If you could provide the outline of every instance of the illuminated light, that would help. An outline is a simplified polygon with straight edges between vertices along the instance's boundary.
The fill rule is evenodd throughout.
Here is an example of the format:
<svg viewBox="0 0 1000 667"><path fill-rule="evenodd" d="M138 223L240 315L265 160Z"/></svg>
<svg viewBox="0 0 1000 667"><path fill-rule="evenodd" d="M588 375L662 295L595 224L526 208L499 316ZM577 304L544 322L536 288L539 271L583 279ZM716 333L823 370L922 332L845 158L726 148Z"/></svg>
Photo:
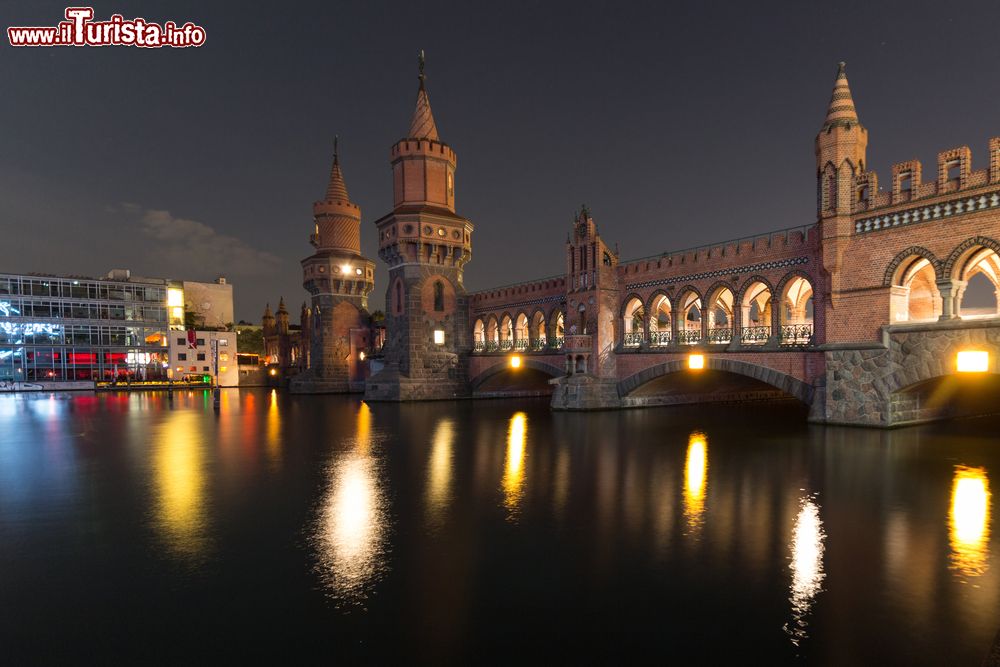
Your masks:
<svg viewBox="0 0 1000 667"><path fill-rule="evenodd" d="M505 467L502 482L502 487L504 495L504 506L508 511L508 520L512 521L516 520L518 508L524 493L524 475L523 466L525 455L525 448L527 417L525 413L519 412L513 415L509 421Z"/></svg>
<svg viewBox="0 0 1000 667"><path fill-rule="evenodd" d="M266 421L266 436L267 452L268 458L273 465L280 463L281 457L281 445L280 434L281 420L278 403L278 398L276 389L272 389L269 395L269 403Z"/></svg>
<svg viewBox="0 0 1000 667"><path fill-rule="evenodd" d="M816 596L822 591L821 584L825 577L823 562L825 535L818 507L812 498L807 497L800 500L800 509L795 522L790 548L792 556L790 564L792 575L789 598L792 610L792 621L785 624L785 631L790 637L793 644L798 645L806 636L806 617L812 606Z"/></svg>
<svg viewBox="0 0 1000 667"><path fill-rule="evenodd" d="M359 352L359 359L360 361L364 361L366 357L365 353L366 352L363 351Z"/></svg>
<svg viewBox="0 0 1000 667"><path fill-rule="evenodd" d="M220 372L224 373L227 371L227 367L225 366L223 366L219 368Z"/></svg>
<svg viewBox="0 0 1000 667"><path fill-rule="evenodd" d="M362 275L362 270L359 268L358 268L355 270L357 275Z"/></svg>
<svg viewBox="0 0 1000 667"><path fill-rule="evenodd" d="M183 367L179 366L175 368L177 372L181 372L183 371Z"/></svg>
<svg viewBox="0 0 1000 667"><path fill-rule="evenodd" d="M708 464L707 459L707 437L702 433L697 431L690 434L685 463L684 508L684 513L689 530L693 532L699 529L702 524L705 507L705 494L707 483Z"/></svg>
<svg viewBox="0 0 1000 667"><path fill-rule="evenodd" d="M170 307L183 307L184 303L184 299L183 290L175 288L169 288L167 291L167 305Z"/></svg>
<svg viewBox="0 0 1000 667"><path fill-rule="evenodd" d="M271 370L270 368L269 374L272 376L276 376L277 374L277 370L272 368Z"/></svg>
<svg viewBox="0 0 1000 667"><path fill-rule="evenodd" d="M964 351L959 351L957 355L957 371L964 373L986 373L989 369L989 354L985 351L979 351L968 350Z"/></svg>
<svg viewBox="0 0 1000 667"><path fill-rule="evenodd" d="M197 558L208 544L205 490L205 478L199 425L195 411L180 411L170 413L167 423L162 424L156 434L153 464L157 495L155 511L155 523L168 548L177 555L188 559Z"/></svg>
<svg viewBox="0 0 1000 667"><path fill-rule="evenodd" d="M949 534L951 550L951 568L966 577L975 577L984 574L988 569L990 526L990 495L988 479L985 469L956 466L953 484L951 508L949 514Z"/></svg>
<svg viewBox="0 0 1000 667"><path fill-rule="evenodd" d="M433 338L434 344L439 345L443 345L445 342L445 333L442 329L437 329L433 331Z"/></svg>
<svg viewBox="0 0 1000 667"><path fill-rule="evenodd" d="M0 301L0 315L8 316L12 315L20 315L20 311L16 308L8 301Z"/></svg>
<svg viewBox="0 0 1000 667"><path fill-rule="evenodd" d="M176 319L183 319L183 309L180 307L173 307L172 309L171 316Z"/></svg>
<svg viewBox="0 0 1000 667"><path fill-rule="evenodd" d="M519 355L515 355L510 358L510 367L515 369L520 368L521 364L521 359Z"/></svg>
<svg viewBox="0 0 1000 667"><path fill-rule="evenodd" d="M442 419L437 425L434 432L427 472L426 506L429 522L436 527L442 527L451 497L451 486L453 459L454 427L453 421L449 419Z"/></svg>
<svg viewBox="0 0 1000 667"><path fill-rule="evenodd" d="M341 272L345 274L349 273L351 269L350 265L346 264L340 267Z"/></svg>
<svg viewBox="0 0 1000 667"><path fill-rule="evenodd" d="M700 354L690 354L688 360L688 365L689 369L696 370L704 369L705 365L705 360L704 355Z"/></svg>

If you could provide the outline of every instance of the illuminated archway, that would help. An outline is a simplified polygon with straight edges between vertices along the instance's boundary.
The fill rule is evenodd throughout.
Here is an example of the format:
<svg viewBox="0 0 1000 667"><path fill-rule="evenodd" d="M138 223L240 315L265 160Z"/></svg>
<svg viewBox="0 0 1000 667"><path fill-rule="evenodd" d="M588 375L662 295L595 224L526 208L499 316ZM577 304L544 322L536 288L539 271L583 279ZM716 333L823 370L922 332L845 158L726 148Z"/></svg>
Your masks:
<svg viewBox="0 0 1000 667"><path fill-rule="evenodd" d="M512 349L513 345L513 323L511 317L505 314L500 321L499 332L500 349Z"/></svg>
<svg viewBox="0 0 1000 667"><path fill-rule="evenodd" d="M937 274L933 257L922 254L912 254L902 259L898 264L892 276L890 298L890 322L929 321L938 319L942 312L941 296L936 284Z"/></svg>
<svg viewBox="0 0 1000 667"><path fill-rule="evenodd" d="M678 343L693 344L699 342L702 338L702 301L700 296L694 289L690 288L682 293L678 299L679 326L678 335Z"/></svg>
<svg viewBox="0 0 1000 667"><path fill-rule="evenodd" d="M666 294L657 294L652 299L649 310L650 345L655 346L666 346L672 342L672 327L671 320L672 304Z"/></svg>
<svg viewBox="0 0 1000 667"><path fill-rule="evenodd" d="M721 286L709 291L706 313L708 318L707 326L708 340L711 343L727 343L732 340L733 332L733 309L735 298L731 289L726 286Z"/></svg>
<svg viewBox="0 0 1000 667"><path fill-rule="evenodd" d="M485 349L489 351L498 349L499 343L499 329L496 317L491 315L486 323L485 336Z"/></svg>
<svg viewBox="0 0 1000 667"><path fill-rule="evenodd" d="M782 344L795 345L802 345L807 344L812 340L814 319L813 287L810 281L804 275L796 275L786 279L781 289L781 307L779 312L780 338Z"/></svg>
<svg viewBox="0 0 1000 667"><path fill-rule="evenodd" d="M481 319L477 319L475 323L473 332L474 334L474 349L480 351L485 349L486 335L485 325Z"/></svg>
<svg viewBox="0 0 1000 667"><path fill-rule="evenodd" d="M638 347L642 343L644 335L644 327L645 313L642 301L637 297L632 297L627 301L623 310L623 345L626 347Z"/></svg>
<svg viewBox="0 0 1000 667"><path fill-rule="evenodd" d="M955 267L955 278L966 284L959 298L957 313L963 318L974 317L996 317L1000 312L998 308L1000 289L1000 257L992 247L975 246L968 250Z"/></svg>
<svg viewBox="0 0 1000 667"><path fill-rule="evenodd" d="M527 316L523 313L519 313L517 316L514 329L514 345L515 349L524 350L528 349L529 341L529 329Z"/></svg>
<svg viewBox="0 0 1000 667"><path fill-rule="evenodd" d="M562 311L557 311L551 325L553 337L552 345L557 348L562 347L565 337L565 317Z"/></svg>
<svg viewBox="0 0 1000 667"><path fill-rule="evenodd" d="M545 349L547 342L546 323L544 313L540 311L536 311L532 318L531 329L531 334L533 338L533 343L534 349L538 350Z"/></svg>
<svg viewBox="0 0 1000 667"><path fill-rule="evenodd" d="M761 279L754 279L743 290L740 304L742 320L741 343L745 345L762 345L768 342L772 335L772 314L771 309L772 291L769 285Z"/></svg>

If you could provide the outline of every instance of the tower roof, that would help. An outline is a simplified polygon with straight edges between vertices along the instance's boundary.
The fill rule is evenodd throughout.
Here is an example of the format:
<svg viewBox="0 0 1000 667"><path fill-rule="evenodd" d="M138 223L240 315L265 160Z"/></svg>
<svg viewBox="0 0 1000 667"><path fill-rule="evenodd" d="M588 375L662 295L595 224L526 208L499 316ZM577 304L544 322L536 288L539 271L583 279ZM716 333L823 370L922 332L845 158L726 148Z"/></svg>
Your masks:
<svg viewBox="0 0 1000 667"><path fill-rule="evenodd" d="M279 301L278 312L279 313L283 313L281 312L287 313L287 311L286 307L284 303L283 297L281 297Z"/></svg>
<svg viewBox="0 0 1000 667"><path fill-rule="evenodd" d="M860 125L846 75L846 63L840 61L834 87L824 124L821 130L826 131L835 126Z"/></svg>
<svg viewBox="0 0 1000 667"><path fill-rule="evenodd" d="M431 109L425 85L424 64L424 54L421 50L419 58L419 86L415 109L407 138L429 139L435 141L440 141L438 133Z"/></svg>
<svg viewBox="0 0 1000 667"><path fill-rule="evenodd" d="M272 311L271 311L269 303L267 303L266 306L263 316L265 319L273 317Z"/></svg>
<svg viewBox="0 0 1000 667"><path fill-rule="evenodd" d="M346 185L344 181L339 162L338 141L338 137L334 138L334 155L329 182L326 193L326 200L331 201L339 201L348 202L350 201Z"/></svg>

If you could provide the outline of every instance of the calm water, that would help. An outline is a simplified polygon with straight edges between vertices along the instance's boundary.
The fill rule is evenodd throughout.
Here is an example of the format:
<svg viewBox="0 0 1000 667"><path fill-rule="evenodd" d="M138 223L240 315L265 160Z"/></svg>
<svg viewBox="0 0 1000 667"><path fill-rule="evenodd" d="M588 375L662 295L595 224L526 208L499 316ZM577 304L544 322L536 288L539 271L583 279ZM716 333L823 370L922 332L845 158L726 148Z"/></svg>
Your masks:
<svg viewBox="0 0 1000 667"><path fill-rule="evenodd" d="M658 663L979 664L1000 625L1000 553L991 495L1000 483L1000 421L974 420L888 432L806 426L801 411L787 407L657 409L587 414L550 414L544 401L495 401L410 405L366 405L355 399L230 390L216 415L208 394L60 395L0 396L0 647L3 662L173 662L286 657L313 662L375 661L524 663L556 658L574 662L640 658Z"/></svg>

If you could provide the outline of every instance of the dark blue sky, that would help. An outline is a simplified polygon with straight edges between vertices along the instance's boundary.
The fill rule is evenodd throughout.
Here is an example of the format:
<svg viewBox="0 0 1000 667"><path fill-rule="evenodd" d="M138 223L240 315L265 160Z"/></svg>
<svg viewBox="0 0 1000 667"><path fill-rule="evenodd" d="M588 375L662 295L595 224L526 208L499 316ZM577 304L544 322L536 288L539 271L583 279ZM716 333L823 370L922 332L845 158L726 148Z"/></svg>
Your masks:
<svg viewBox="0 0 1000 667"><path fill-rule="evenodd" d="M392 208L388 149L407 129L416 91L415 53L427 51L428 89L441 137L458 152L457 209L477 225L465 284L472 290L563 272L565 239L574 209L587 202L604 236L628 258L815 221L814 138L822 122L839 60L845 60L860 118L869 131L868 164L887 182L891 163L919 157L932 174L937 151L965 143L973 149L973 168L983 168L988 137L1000 134L1000 62L996 47L1000 6L995 2L941 2L483 3L279 3L131 2L98 3L95 14L194 22L207 28L207 45L197 49L24 49L0 48L0 230L3 234L0 270L100 274L113 267L129 267L137 274L208 280L224 272L236 286L237 317L257 321L265 303L284 295L294 314L304 298L298 261L310 253L311 203L325 192L333 134L340 134L342 161L352 199L362 207L363 252L377 260L374 221ZM4 26L56 24L62 17L64 2L5 2L0 11ZM382 308L386 274L380 263L371 308Z"/></svg>

